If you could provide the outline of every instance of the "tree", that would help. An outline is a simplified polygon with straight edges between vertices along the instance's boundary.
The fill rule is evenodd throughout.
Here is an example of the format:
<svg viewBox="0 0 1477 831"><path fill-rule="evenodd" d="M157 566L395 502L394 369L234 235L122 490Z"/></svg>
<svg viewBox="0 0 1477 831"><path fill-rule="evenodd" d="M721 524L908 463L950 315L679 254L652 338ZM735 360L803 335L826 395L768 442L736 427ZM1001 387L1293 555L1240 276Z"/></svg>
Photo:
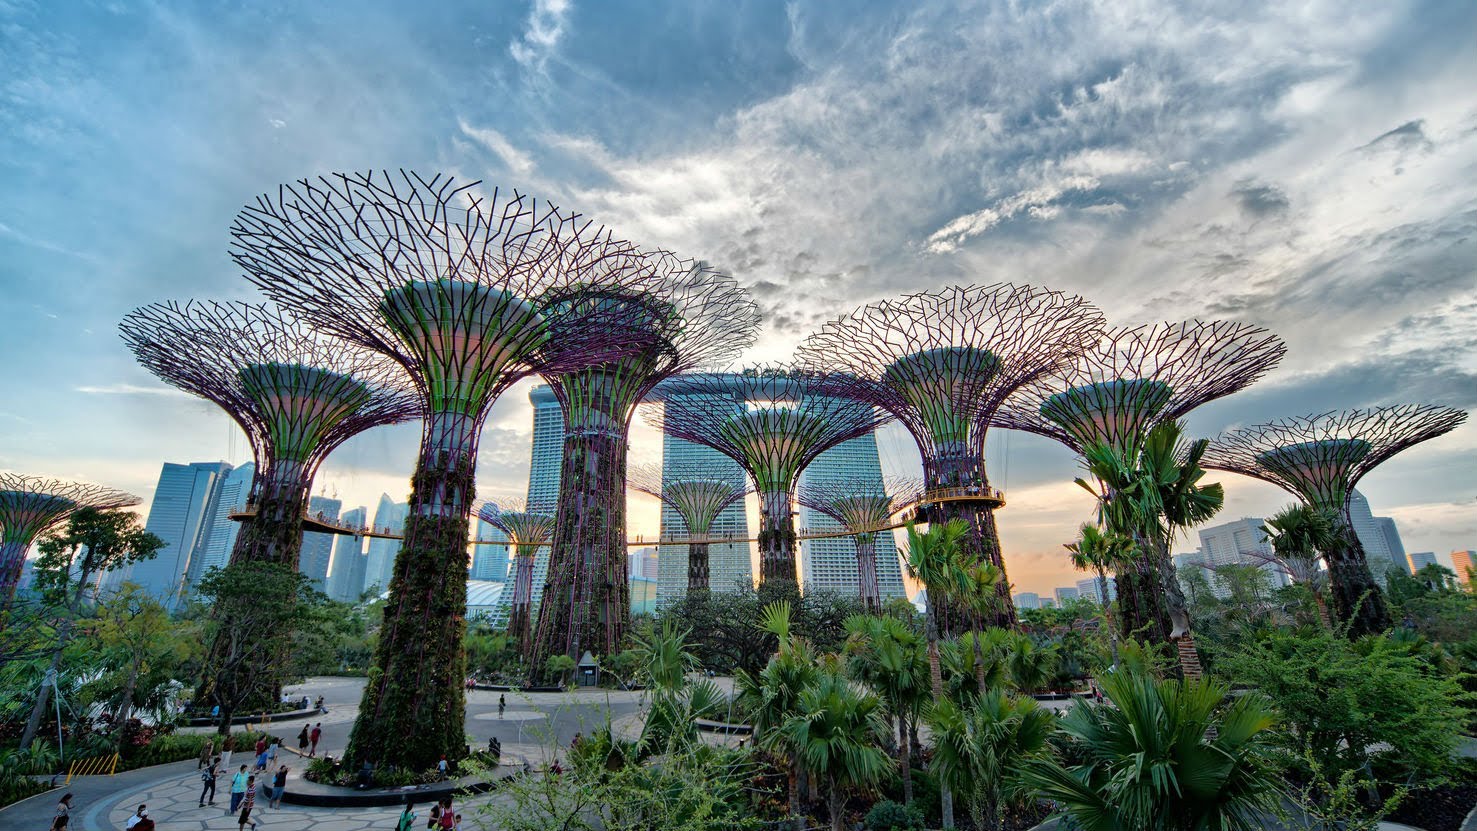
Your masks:
<svg viewBox="0 0 1477 831"><path fill-rule="evenodd" d="M945 523L931 524L927 532L920 534L911 522L907 526L908 552L905 564L910 576L924 583L927 594L925 629L932 696L935 703L945 700L939 648L939 605L964 589L964 570L960 556L960 542L968 531L968 525L960 518ZM954 828L952 793L946 783L940 783L941 812L944 828Z"/></svg>
<svg viewBox="0 0 1477 831"><path fill-rule="evenodd" d="M1111 610L1113 603L1108 589L1107 576L1108 571L1117 571L1131 566L1136 553L1136 547L1131 537L1111 531L1105 531L1092 524L1085 523L1080 526L1078 540L1065 545L1075 569L1095 572L1098 584L1098 594L1102 601L1102 608L1107 619L1113 666L1117 667L1119 662L1116 632Z"/></svg>
<svg viewBox="0 0 1477 831"><path fill-rule="evenodd" d="M778 648L758 675L739 670L735 678L739 699L751 715L755 745L782 755L789 761L788 782L789 811L796 831L803 831L804 819L800 801L799 777L800 765L797 750L784 731L784 725L799 712L799 694L812 684L818 671L814 655L807 641L790 635L791 622L788 604L778 603L767 607L758 626L776 638Z"/></svg>
<svg viewBox="0 0 1477 831"><path fill-rule="evenodd" d="M1034 699L1010 695L998 689L989 689L969 706L962 707L948 700L931 708L927 720L935 738L934 767L955 791L963 795L976 828L998 831L1002 826L1007 802L1021 794L1017 768L1027 760L1045 752L1048 740L1055 729L1055 718L1051 711L1041 708Z"/></svg>
<svg viewBox="0 0 1477 831"><path fill-rule="evenodd" d="M1079 703L1059 722L1068 739L1067 755L1081 762L1068 767L1052 758L1038 757L1026 761L1021 774L1023 783L1043 799L1054 800L1082 831L1114 831L1129 829L1252 831L1264 828L1262 813L1276 803L1277 778L1267 756L1274 718L1267 700L1253 693L1228 701L1228 687L1206 679L1157 681L1139 673L1115 672L1102 678L1102 687L1113 706Z"/></svg>
<svg viewBox="0 0 1477 831"><path fill-rule="evenodd" d="M656 627L634 633L635 647L631 651L638 668L637 676L645 681L653 699L642 731L641 746L646 753L669 749L675 743L689 744L697 740L697 719L714 717L721 707L724 698L714 683L708 680L690 684L686 675L698 666L696 659L686 648L686 633L669 620Z"/></svg>
<svg viewBox="0 0 1477 831"><path fill-rule="evenodd" d="M897 739L897 764L902 778L905 804L913 801L913 788L910 747L910 723L915 721L928 694L929 670L923 640L911 627L896 618L857 614L847 620L848 639L845 650L849 658L849 671L852 677L871 687L879 696L889 717L895 722Z"/></svg>
<svg viewBox="0 0 1477 831"><path fill-rule="evenodd" d="M72 636L73 624L79 613L86 591L97 575L154 557L166 544L164 540L142 528L135 514L116 510L104 511L83 507L70 515L64 531L42 541L37 566L37 585L48 604L63 607L58 611L64 622L58 627L56 644L52 651L50 673L53 678L60 667L63 652ZM20 741L21 748L29 747L39 730L49 700L50 686L42 685Z"/></svg>
<svg viewBox="0 0 1477 831"><path fill-rule="evenodd" d="M1335 519L1326 512L1308 505L1299 504L1286 507L1266 521L1263 531L1274 550L1278 564L1293 581L1308 587L1316 604L1320 620L1325 628L1332 626L1323 590L1328 576L1319 563L1322 553L1331 549L1337 539Z"/></svg>
<svg viewBox="0 0 1477 831"><path fill-rule="evenodd" d="M879 699L869 692L859 691L844 674L840 660L832 655L823 661L818 677L799 694L795 713L781 729L801 763L810 773L825 780L829 796L829 811L832 831L844 831L843 788L872 784L879 780L889 765L887 755L877 746L888 735Z"/></svg>
<svg viewBox="0 0 1477 831"><path fill-rule="evenodd" d="M94 616L87 624L114 664L120 668L124 679L118 692L115 723L119 726L118 740L121 744L135 704L135 691L139 689L141 679L155 670L175 668L188 652L188 644L173 635L175 627L166 609L138 586L127 582L120 591L99 604ZM164 683L174 680L166 674L158 680Z"/></svg>
<svg viewBox="0 0 1477 831"><path fill-rule="evenodd" d="M977 624L992 619L999 606L999 588L1004 579L1003 571L987 561L971 564L962 564L956 594L960 604L972 614ZM974 651L977 688L978 693L983 695L987 688L986 667L982 638L977 636L969 640ZM976 636L982 629L977 625L975 630Z"/></svg>

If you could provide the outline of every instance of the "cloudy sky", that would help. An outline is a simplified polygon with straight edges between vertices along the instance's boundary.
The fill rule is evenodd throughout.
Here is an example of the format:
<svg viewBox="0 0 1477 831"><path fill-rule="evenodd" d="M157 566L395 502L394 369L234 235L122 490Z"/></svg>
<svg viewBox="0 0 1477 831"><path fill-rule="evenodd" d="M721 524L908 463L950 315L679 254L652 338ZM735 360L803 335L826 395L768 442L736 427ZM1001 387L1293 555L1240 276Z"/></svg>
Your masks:
<svg viewBox="0 0 1477 831"><path fill-rule="evenodd" d="M161 461L247 460L243 439L213 407L173 394L130 361L115 324L132 305L164 299L254 297L227 257L227 228L242 203L284 181L334 170L406 167L521 188L592 216L630 238L708 260L757 290L767 318L754 359L780 358L821 322L866 301L955 282L1029 281L1088 295L1118 324L1201 316L1245 319L1279 332L1292 347L1286 362L1259 386L1193 414L1197 432L1333 408L1410 401L1477 407L1477 6L1462 0L1276 3L1261 13L1221 2L864 3L699 2L153 3L0 1L0 402L0 469L95 480L150 496ZM1059 548L1089 511L1070 454L1025 435L995 437L990 467L1011 498L1000 518L1012 578L1021 589L1046 590L1069 581ZM1377 514L1395 516L1410 551L1477 547L1477 424L1386 463L1363 484ZM323 471L322 487L355 504L405 492L416 428L373 431L344 447ZM479 486L485 495L525 489L530 421L525 386L500 401L483 442ZM1225 519L1264 515L1290 500L1271 486L1229 476ZM906 437L883 435L885 465L902 473L917 466ZM633 530L655 530L655 506L633 498ZM656 459L660 442L644 428L634 438L637 459Z"/></svg>

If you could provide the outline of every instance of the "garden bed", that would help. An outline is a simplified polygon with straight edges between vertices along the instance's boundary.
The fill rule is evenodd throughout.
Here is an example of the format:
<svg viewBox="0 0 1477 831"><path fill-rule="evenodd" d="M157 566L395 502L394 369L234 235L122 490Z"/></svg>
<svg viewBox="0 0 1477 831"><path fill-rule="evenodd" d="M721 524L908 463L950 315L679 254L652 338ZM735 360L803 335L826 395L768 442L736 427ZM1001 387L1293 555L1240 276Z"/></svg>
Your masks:
<svg viewBox="0 0 1477 831"><path fill-rule="evenodd" d="M1387 819L1392 822L1414 826L1425 831L1460 831L1467 816L1477 808L1477 784L1464 782L1433 788L1413 791Z"/></svg>
<svg viewBox="0 0 1477 831"><path fill-rule="evenodd" d="M316 708L290 710L263 714L257 713L233 717L231 721L231 725L243 725L278 722L302 719L310 720L315 716L320 715L320 711ZM190 718L187 723L192 727L203 727L214 726L218 724L218 719L206 716Z"/></svg>
<svg viewBox="0 0 1477 831"><path fill-rule="evenodd" d="M513 777L515 773L498 774L496 768L487 773L442 781L393 787L363 788L333 785L304 779L296 781L285 790L281 801L291 804L315 807L337 808L352 807L384 807L402 805L408 801L418 803L429 803L449 797L464 797L488 792Z"/></svg>

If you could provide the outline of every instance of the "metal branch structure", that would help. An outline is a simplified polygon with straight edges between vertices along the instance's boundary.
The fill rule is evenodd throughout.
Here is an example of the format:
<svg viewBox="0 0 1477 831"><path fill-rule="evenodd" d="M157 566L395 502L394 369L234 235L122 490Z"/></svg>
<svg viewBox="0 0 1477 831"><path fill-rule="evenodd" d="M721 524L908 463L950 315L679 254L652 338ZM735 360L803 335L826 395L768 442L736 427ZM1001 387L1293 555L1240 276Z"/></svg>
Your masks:
<svg viewBox="0 0 1477 831"><path fill-rule="evenodd" d="M13 600L24 565L26 552L38 538L64 521L75 511L81 508L108 510L137 505L142 501L139 497L116 489L94 484L0 472L0 612L9 607Z"/></svg>
<svg viewBox="0 0 1477 831"><path fill-rule="evenodd" d="M959 286L872 303L828 323L801 344L796 355L802 366L851 373L874 382L862 390L868 402L894 415L911 432L922 457L926 490L965 488L980 495L977 501L954 501L940 505L934 520L964 519L970 527L964 546L968 557L986 560L1005 570L994 513L1004 502L999 492L990 486L985 459L985 438L999 408L1013 391L1060 368L1097 342L1105 325L1100 311L1081 297L1034 286L1004 283L984 286ZM1015 617L1008 582L1000 581L995 625L1013 625ZM968 611L942 603L940 623L950 634L967 628Z"/></svg>
<svg viewBox="0 0 1477 831"><path fill-rule="evenodd" d="M923 490L921 482L897 478L881 481L875 478L854 478L807 483L800 486L797 492L797 502L831 518L852 534L856 554L860 597L867 611L875 613L882 607L875 549L877 529L891 525L893 516L916 502Z"/></svg>
<svg viewBox="0 0 1477 831"><path fill-rule="evenodd" d="M786 366L769 365L748 369L738 373L697 373L675 377L657 389L652 398L662 402L662 408L648 411L648 421L667 434L712 448L735 460L751 476L759 497L761 524L758 536L762 584L777 581L797 582L797 541L792 506L794 491L800 472L822 452L842 442L866 434L892 418L863 400L858 388L865 384L857 378L837 373L808 371Z"/></svg>
<svg viewBox="0 0 1477 831"><path fill-rule="evenodd" d="M688 534L688 594L710 591L709 537L714 522L722 511L745 498L753 489L747 485L736 486L699 465L686 464L667 469L653 464L635 469L627 480L631 488L659 499L674 509L681 517Z"/></svg>
<svg viewBox="0 0 1477 831"><path fill-rule="evenodd" d="M1282 340L1261 327L1230 321L1184 321L1108 329L1095 344L1072 361L1022 386L999 408L995 424L1053 438L1079 453L1091 444L1105 444L1121 455L1130 456L1155 424L1177 420L1200 405L1244 389L1274 367L1287 352ZM1125 633L1144 633L1153 642L1168 642L1172 637L1187 638L1189 616L1168 549L1145 548L1134 564L1119 570L1116 577L1121 626Z"/></svg>
<svg viewBox="0 0 1477 831"><path fill-rule="evenodd" d="M420 400L401 367L373 351L341 342L266 304L193 302L152 304L132 310L120 324L120 333L139 363L166 383L217 404L239 425L252 447L255 467L249 500L251 517L237 534L229 564L265 563L297 570L310 490L317 470L333 449L357 434L374 427L407 421L421 416ZM279 698L282 679L273 668L285 662L254 659L284 648L283 632L273 632L274 642L248 642L236 621L223 620L208 653L204 678L196 700L215 702L228 720L235 708L266 705ZM292 597L262 599L274 604L292 603Z"/></svg>
<svg viewBox="0 0 1477 831"><path fill-rule="evenodd" d="M550 338L550 312L538 300L553 289L576 285L611 285L627 272L626 261L640 253L582 218L518 193L483 192L478 184L404 172L340 174L285 185L242 209L231 229L233 258L266 294L325 331L390 357L406 368L421 394L427 415L412 485L403 543L397 558L371 676L347 750L348 760L428 771L443 754L458 755L464 746L464 719L466 554L478 437L492 403L506 387L539 370L576 368L600 361L599 342L566 354L578 362L568 367L549 367L541 351Z"/></svg>
<svg viewBox="0 0 1477 831"><path fill-rule="evenodd" d="M1449 432L1467 420L1467 413L1450 407L1409 404L1330 412L1302 417L1292 417L1228 432L1213 440L1202 464L1206 467L1239 473L1273 483L1296 495L1304 504L1337 517L1340 525L1334 549L1325 553L1336 616L1348 625L1351 638L1390 628L1390 612L1368 566L1364 549L1352 527L1348 506L1354 488L1363 476L1400 451Z"/></svg>
<svg viewBox="0 0 1477 831"><path fill-rule="evenodd" d="M539 549L549 544L554 530L555 516L530 510L522 499L510 497L500 497L494 501L484 502L477 512L477 517L503 532L514 547L513 570L513 587L507 633L523 648L528 647L532 626L532 592L535 558Z"/></svg>
<svg viewBox="0 0 1477 831"><path fill-rule="evenodd" d="M754 342L760 320L756 303L733 279L697 262L659 250L627 261L628 270L618 287L575 285L550 291L542 300L556 321L541 352L548 364L567 367L594 341L611 358L577 370L543 373L561 407L565 424L559 498L547 581L542 594L531 666L537 674L549 655L562 654L578 660L585 652L611 656L621 649L630 614L630 592L625 545L626 487L629 425L637 406L658 383L682 371L726 364Z"/></svg>

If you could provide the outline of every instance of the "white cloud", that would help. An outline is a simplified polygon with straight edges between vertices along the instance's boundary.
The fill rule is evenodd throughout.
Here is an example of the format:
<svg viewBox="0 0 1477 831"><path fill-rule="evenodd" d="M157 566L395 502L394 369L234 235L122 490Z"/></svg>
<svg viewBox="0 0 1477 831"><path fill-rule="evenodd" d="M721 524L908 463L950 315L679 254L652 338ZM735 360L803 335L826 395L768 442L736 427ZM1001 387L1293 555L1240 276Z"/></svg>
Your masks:
<svg viewBox="0 0 1477 831"><path fill-rule="evenodd" d="M549 56L554 53L564 32L568 14L572 5L571 0L534 0L522 37L510 45L509 49L514 59L527 68L541 71Z"/></svg>
<svg viewBox="0 0 1477 831"><path fill-rule="evenodd" d="M175 388L166 386L147 386L125 383L116 383L104 385L85 385L74 387L75 391L93 395L148 395L190 397L187 393Z"/></svg>
<svg viewBox="0 0 1477 831"><path fill-rule="evenodd" d="M526 176L534 170L534 163L531 157L519 150L498 131L489 127L480 128L472 126L460 118L458 122L461 132L498 156L509 169L515 173Z"/></svg>

